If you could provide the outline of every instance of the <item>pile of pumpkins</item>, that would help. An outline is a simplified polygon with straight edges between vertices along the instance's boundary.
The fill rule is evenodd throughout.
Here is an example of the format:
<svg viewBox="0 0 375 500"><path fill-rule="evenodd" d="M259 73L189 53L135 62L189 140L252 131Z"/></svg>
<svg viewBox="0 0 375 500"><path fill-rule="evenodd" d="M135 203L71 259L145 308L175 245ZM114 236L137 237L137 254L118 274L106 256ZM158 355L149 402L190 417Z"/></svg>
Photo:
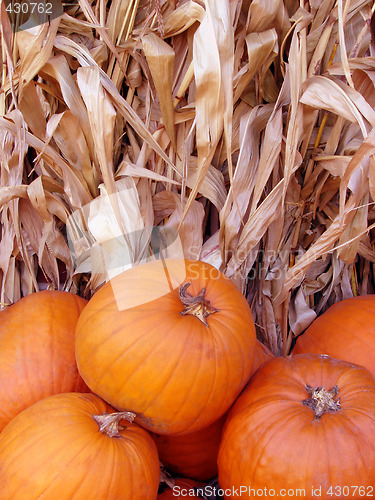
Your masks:
<svg viewBox="0 0 375 500"><path fill-rule="evenodd" d="M275 357L257 339L249 304L232 282L210 264L197 261L155 261L129 270L117 276L97 291L89 302L69 292L43 291L27 296L0 312L0 500L157 500L193 496L193 486L202 492L208 479L216 476L225 498L257 498L269 496L302 496L306 498L361 498L375 495L375 300L374 296L358 297L335 304L316 320L298 340L290 357ZM175 475L187 478L176 479L177 488L160 488L160 463ZM172 285L182 270L184 278L177 287Z"/></svg>

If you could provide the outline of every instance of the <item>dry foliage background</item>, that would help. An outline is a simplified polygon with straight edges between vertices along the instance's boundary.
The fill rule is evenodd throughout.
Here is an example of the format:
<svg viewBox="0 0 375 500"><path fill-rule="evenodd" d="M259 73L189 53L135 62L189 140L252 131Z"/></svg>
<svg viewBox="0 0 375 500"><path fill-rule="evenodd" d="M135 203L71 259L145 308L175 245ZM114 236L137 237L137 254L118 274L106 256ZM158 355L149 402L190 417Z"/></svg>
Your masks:
<svg viewBox="0 0 375 500"><path fill-rule="evenodd" d="M65 15L41 26L13 34L1 1L1 30L0 159L1 165L0 198L0 260L1 302L3 306L46 286L70 290L88 297L104 281L101 269L94 269L87 253L88 244L144 227L159 225L178 229L186 257L205 260L222 269L248 298L258 329L258 335L276 354L288 352L294 337L302 332L329 304L356 294L374 293L374 261L373 236L375 188L375 62L371 28L373 2L361 0L143 0L81 0L75 5L65 5ZM66 223L72 213L81 214L88 231L74 262L67 242ZM117 209L108 210L108 195L125 192Z"/></svg>

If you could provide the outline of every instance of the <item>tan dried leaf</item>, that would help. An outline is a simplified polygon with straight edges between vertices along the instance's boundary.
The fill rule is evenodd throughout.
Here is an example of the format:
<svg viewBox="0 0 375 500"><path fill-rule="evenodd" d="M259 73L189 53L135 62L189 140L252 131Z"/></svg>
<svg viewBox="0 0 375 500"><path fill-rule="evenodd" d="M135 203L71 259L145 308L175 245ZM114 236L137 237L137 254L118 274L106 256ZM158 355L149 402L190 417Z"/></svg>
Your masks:
<svg viewBox="0 0 375 500"><path fill-rule="evenodd" d="M231 150L233 100L233 64L234 52L233 27L228 3L211 0L205 0L206 12L200 25L194 34L193 51L194 74L197 91L196 96L196 138L198 157L198 176L185 207L182 220L185 218L198 192L209 167L224 128L227 152ZM229 156L227 161L232 162Z"/></svg>
<svg viewBox="0 0 375 500"><path fill-rule="evenodd" d="M38 73L52 55L53 46L59 23L59 18L50 21L50 23L46 23L29 30L23 30L17 33L16 41L18 50L20 55L20 62L19 77L20 85L19 94L22 96L23 87L27 86Z"/></svg>
<svg viewBox="0 0 375 500"><path fill-rule="evenodd" d="M196 22L201 22L204 16L205 12L202 6L193 0L189 0L178 7L170 13L165 22L164 29L164 36L167 37L176 36L183 32L189 28Z"/></svg>
<svg viewBox="0 0 375 500"><path fill-rule="evenodd" d="M142 46L154 81L160 104L163 122L174 149L176 148L174 116L174 110L172 97L173 73L175 54L173 48L152 32L142 37Z"/></svg>
<svg viewBox="0 0 375 500"><path fill-rule="evenodd" d="M162 191L153 196L153 202L155 218L155 225L166 219L167 219L162 226L177 229L181 240L184 257L188 259L197 260L201 252L203 241L203 228L204 210L202 204L197 201L193 202L191 209L182 223L181 222L183 211L183 207L177 194L170 191Z"/></svg>
<svg viewBox="0 0 375 500"><path fill-rule="evenodd" d="M113 158L112 156L114 137L114 128L116 113L114 108L103 89L101 82L99 68L94 66L89 68L79 68L77 72L77 82L81 92L82 97L86 105L91 129L95 146L95 151L104 183L109 194L113 194L116 190L115 188Z"/></svg>
<svg viewBox="0 0 375 500"><path fill-rule="evenodd" d="M279 217L279 211L282 206L282 198L284 186L284 181L282 180L277 185L259 206L255 212L251 215L242 230L237 247L233 255L229 261L226 268L225 274L230 277L235 271L245 260L251 249L255 247L267 230L270 224Z"/></svg>
<svg viewBox="0 0 375 500"><path fill-rule="evenodd" d="M300 101L305 104L318 109L323 109L336 114L352 122L358 123L361 129L363 136L366 137L370 129L369 123L375 127L375 112L358 92L348 86L343 85L341 82L322 76L314 76L307 80Z"/></svg>

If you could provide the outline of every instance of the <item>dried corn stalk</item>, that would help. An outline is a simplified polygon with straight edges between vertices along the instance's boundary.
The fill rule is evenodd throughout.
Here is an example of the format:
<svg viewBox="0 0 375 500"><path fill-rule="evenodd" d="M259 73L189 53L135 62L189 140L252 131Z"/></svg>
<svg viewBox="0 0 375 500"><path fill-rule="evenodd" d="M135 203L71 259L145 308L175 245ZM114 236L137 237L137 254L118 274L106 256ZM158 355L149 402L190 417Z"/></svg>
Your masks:
<svg viewBox="0 0 375 500"><path fill-rule="evenodd" d="M276 353L288 353L294 337L302 332L329 304L352 295L374 293L374 261L373 238L375 186L375 98L374 45L371 31L372 1L350 0L300 3L292 0L111 0L80 0L78 5L65 6L64 15L44 25L13 33L3 7L0 18L3 71L1 76L0 159L0 256L1 304L12 303L21 296L46 287L68 289L89 297L110 275L107 255L121 252L126 257L117 270L137 264L147 251L153 227L178 232L185 257L206 260L225 272L249 299L260 337ZM93 248L101 249L94 260L90 254Z"/></svg>

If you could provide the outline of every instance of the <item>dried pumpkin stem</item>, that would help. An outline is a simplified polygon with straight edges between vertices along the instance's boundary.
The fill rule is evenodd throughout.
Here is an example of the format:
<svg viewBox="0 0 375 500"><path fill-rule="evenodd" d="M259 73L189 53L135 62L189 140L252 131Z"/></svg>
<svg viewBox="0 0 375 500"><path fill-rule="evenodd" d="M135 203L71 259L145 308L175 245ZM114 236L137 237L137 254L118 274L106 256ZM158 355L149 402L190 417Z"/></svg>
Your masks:
<svg viewBox="0 0 375 500"><path fill-rule="evenodd" d="M136 414L132 412L116 412L109 414L105 413L100 415L93 415L94 420L98 423L100 432L110 437L121 437L120 431L124 429L124 426L119 425L121 420L128 420L131 424L136 416Z"/></svg>
<svg viewBox="0 0 375 500"><path fill-rule="evenodd" d="M327 412L337 412L341 407L340 403L340 399L335 399L338 393L338 386L336 385L329 391L325 390L324 387L320 387L314 388L306 384L306 389L310 396L310 398L303 400L302 403L309 408L313 410L316 419L320 419L323 414Z"/></svg>
<svg viewBox="0 0 375 500"><path fill-rule="evenodd" d="M193 296L188 293L187 290L191 284L191 282L187 282L180 286L179 292L179 296L181 301L185 308L180 314L183 315L192 315L196 317L203 323L208 326L207 320L208 316L215 313L220 310L210 305L210 301L205 298L205 288L203 288L197 296Z"/></svg>

